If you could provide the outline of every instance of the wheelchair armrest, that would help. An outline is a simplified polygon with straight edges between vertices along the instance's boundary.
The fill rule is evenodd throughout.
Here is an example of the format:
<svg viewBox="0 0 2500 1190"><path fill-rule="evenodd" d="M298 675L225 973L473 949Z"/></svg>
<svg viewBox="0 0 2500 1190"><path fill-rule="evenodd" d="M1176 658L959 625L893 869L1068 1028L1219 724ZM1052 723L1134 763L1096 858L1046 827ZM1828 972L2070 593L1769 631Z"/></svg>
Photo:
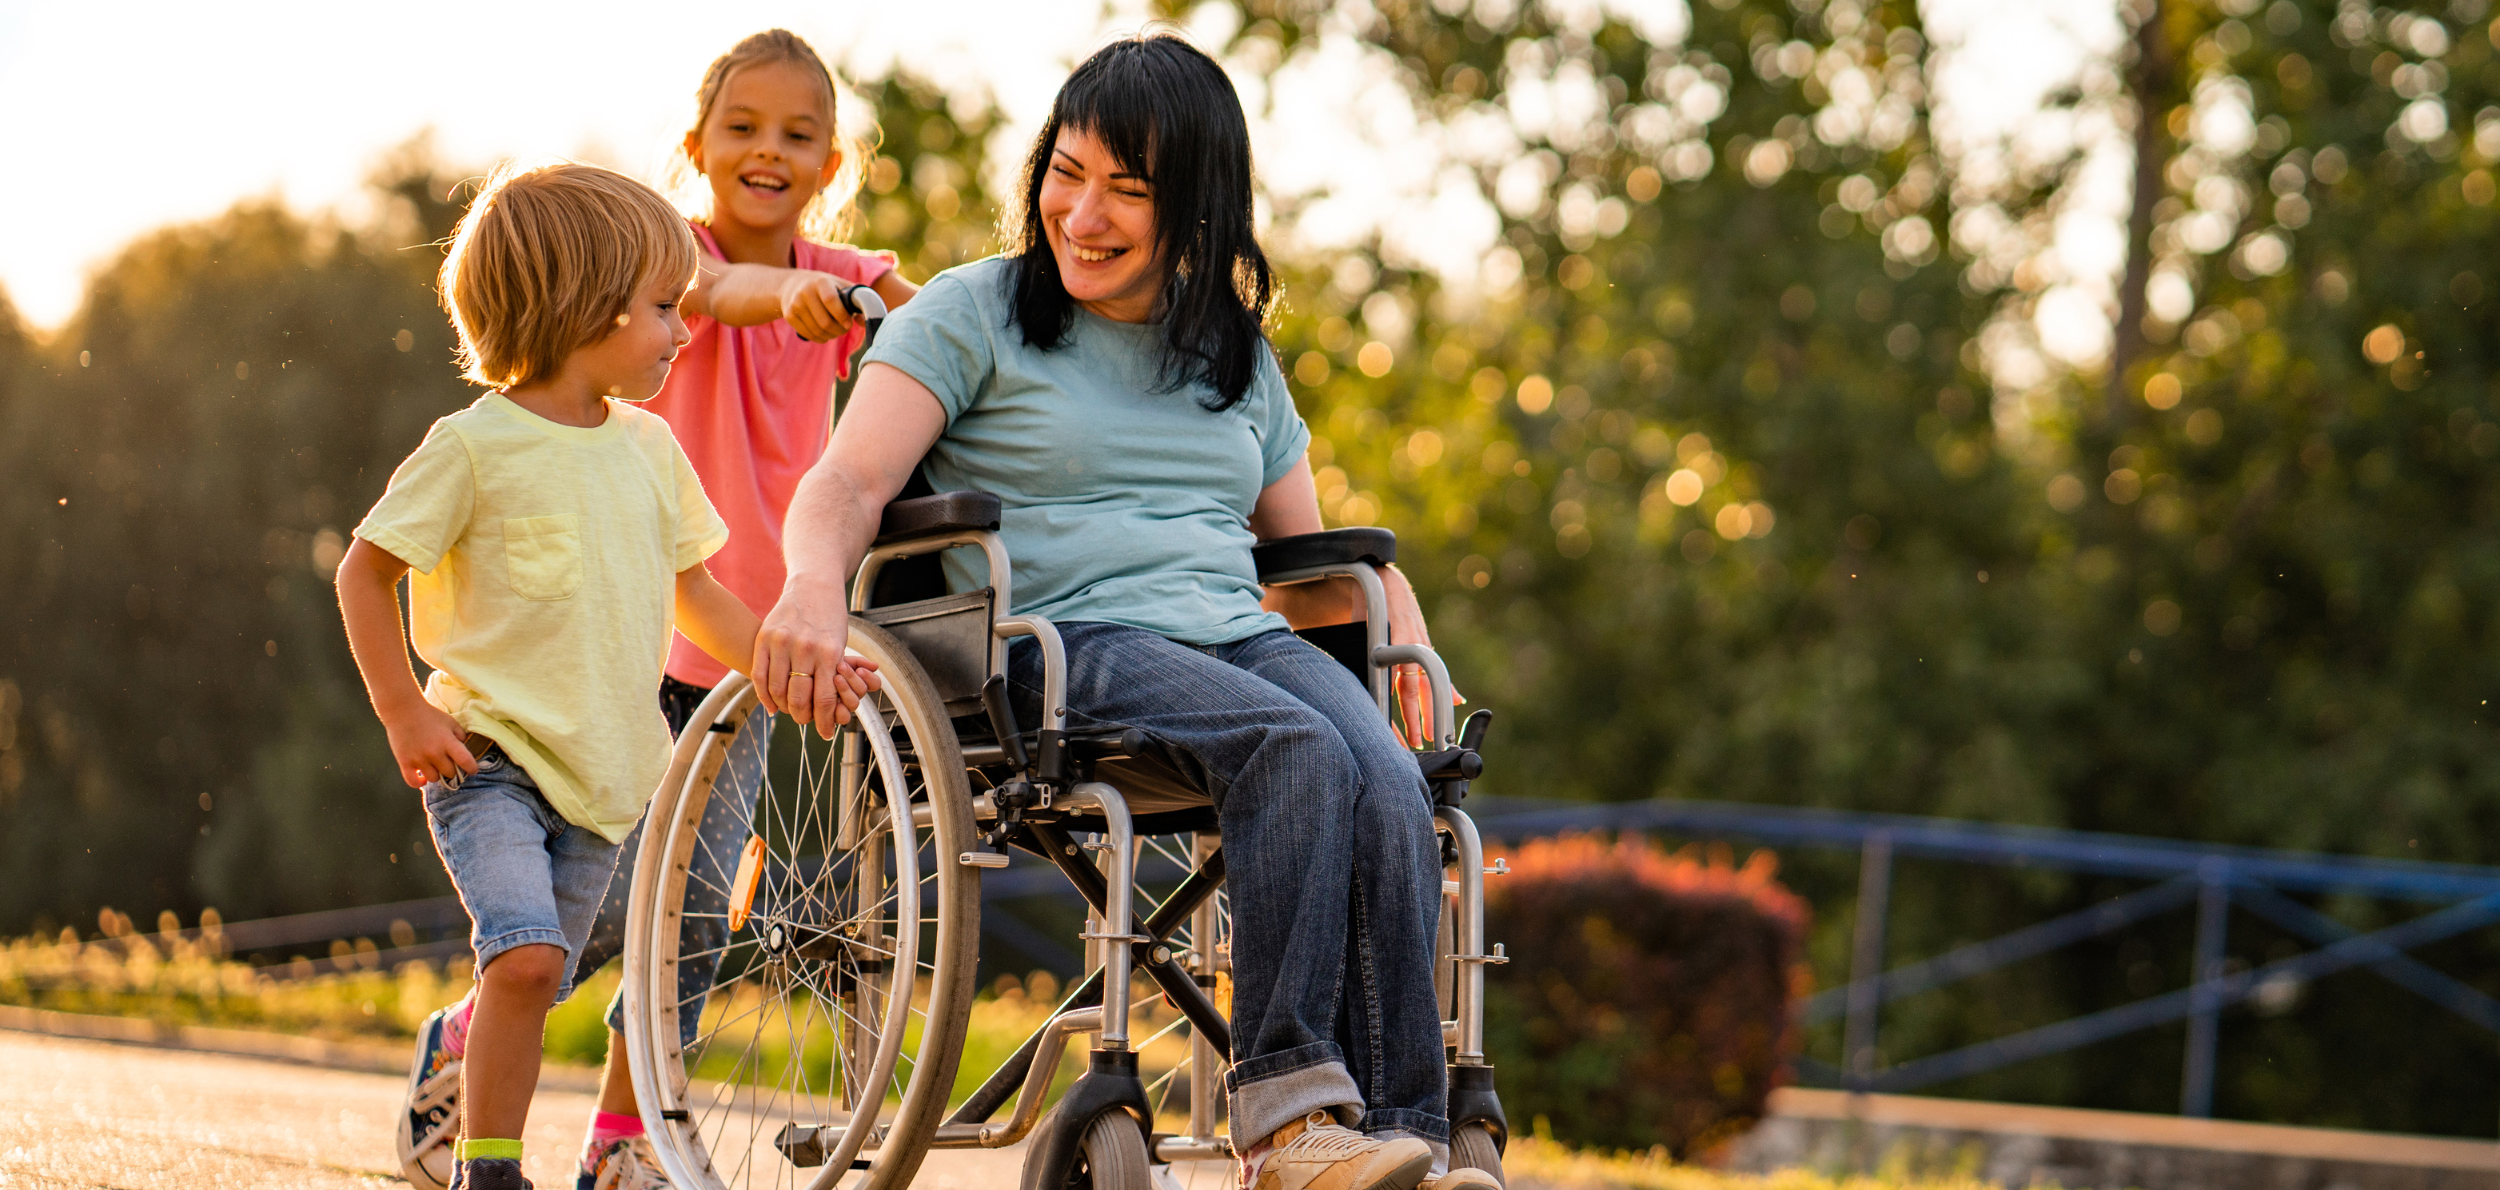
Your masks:
<svg viewBox="0 0 2500 1190"><path fill-rule="evenodd" d="M1253 559L1258 576L1263 582L1270 576L1325 566L1348 566L1360 563L1385 565L1396 561L1396 538L1394 532L1379 528L1366 527L1331 530L1276 539L1253 546Z"/></svg>
<svg viewBox="0 0 2500 1190"><path fill-rule="evenodd" d="M875 545L881 545L934 534L962 531L994 531L999 529L1002 505L999 497L990 493L975 491L955 491L894 501L884 508Z"/></svg>

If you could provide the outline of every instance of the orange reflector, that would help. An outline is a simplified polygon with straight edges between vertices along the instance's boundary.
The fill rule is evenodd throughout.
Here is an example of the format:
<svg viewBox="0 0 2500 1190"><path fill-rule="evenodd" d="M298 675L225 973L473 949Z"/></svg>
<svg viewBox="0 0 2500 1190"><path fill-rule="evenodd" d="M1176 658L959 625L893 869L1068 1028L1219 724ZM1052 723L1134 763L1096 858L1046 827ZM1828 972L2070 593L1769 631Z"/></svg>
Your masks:
<svg viewBox="0 0 2500 1190"><path fill-rule="evenodd" d="M764 840L759 835L751 836L743 850L733 883L728 914L728 927L734 932L742 928L750 912L762 872Z"/></svg>

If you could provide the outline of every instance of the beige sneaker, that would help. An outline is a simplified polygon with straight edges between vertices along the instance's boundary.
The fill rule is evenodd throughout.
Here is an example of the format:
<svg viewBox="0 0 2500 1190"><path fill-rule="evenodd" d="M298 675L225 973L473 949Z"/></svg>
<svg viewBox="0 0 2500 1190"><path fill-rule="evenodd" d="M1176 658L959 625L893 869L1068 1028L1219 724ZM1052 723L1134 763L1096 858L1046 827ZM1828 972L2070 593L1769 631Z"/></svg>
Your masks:
<svg viewBox="0 0 2500 1190"><path fill-rule="evenodd" d="M1432 1150L1424 1141L1412 1137L1374 1138L1338 1124L1324 1109L1282 1127L1242 1159L1242 1190L1416 1190L1432 1166Z"/></svg>
<svg viewBox="0 0 2500 1190"><path fill-rule="evenodd" d="M1462 1167L1454 1169L1436 1177L1429 1177L1419 1184L1418 1190L1504 1190L1502 1182L1493 1175L1483 1170Z"/></svg>

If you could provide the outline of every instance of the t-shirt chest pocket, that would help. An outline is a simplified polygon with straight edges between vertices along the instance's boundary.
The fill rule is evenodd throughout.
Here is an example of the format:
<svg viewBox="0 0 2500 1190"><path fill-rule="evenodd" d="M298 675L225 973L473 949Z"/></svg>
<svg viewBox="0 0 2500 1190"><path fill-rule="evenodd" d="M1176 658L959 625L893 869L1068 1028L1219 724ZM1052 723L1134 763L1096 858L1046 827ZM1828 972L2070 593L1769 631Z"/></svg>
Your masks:
<svg viewBox="0 0 2500 1190"><path fill-rule="evenodd" d="M506 519L503 523L507 575L513 590L525 599L546 601L571 598L582 582L583 566L579 517L568 514Z"/></svg>

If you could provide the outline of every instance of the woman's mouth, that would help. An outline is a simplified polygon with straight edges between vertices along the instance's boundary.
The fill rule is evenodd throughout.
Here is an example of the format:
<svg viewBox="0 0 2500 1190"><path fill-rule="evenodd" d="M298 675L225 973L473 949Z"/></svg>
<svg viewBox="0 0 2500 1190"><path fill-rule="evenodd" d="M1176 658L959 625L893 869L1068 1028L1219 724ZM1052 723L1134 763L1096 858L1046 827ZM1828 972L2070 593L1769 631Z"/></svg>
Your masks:
<svg viewBox="0 0 2500 1190"><path fill-rule="evenodd" d="M1124 248L1106 249L1091 249L1071 242L1070 251L1080 261L1086 263L1103 263L1125 253L1128 249Z"/></svg>

